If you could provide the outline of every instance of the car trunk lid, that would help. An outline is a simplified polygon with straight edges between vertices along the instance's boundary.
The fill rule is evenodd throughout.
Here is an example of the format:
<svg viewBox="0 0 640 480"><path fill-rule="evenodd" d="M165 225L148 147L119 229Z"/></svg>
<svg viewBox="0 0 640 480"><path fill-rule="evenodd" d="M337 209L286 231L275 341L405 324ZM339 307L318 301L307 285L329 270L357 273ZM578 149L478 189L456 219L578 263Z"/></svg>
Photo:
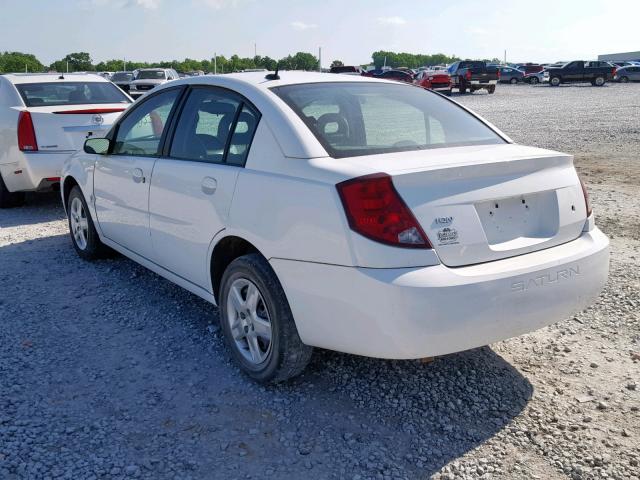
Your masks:
<svg viewBox="0 0 640 480"><path fill-rule="evenodd" d="M44 151L68 151L81 149L87 136L101 137L106 134L114 122L129 105L118 103L115 104L75 105L36 107L30 107L26 109L31 115L39 150Z"/></svg>
<svg viewBox="0 0 640 480"><path fill-rule="evenodd" d="M515 145L491 145L487 146L462 147L368 157L367 161L357 158L349 160L355 163L361 162L392 176L395 187L424 230L442 262L453 267L492 261L547 248L573 240L581 234L586 217L586 208L580 183L570 155Z"/></svg>

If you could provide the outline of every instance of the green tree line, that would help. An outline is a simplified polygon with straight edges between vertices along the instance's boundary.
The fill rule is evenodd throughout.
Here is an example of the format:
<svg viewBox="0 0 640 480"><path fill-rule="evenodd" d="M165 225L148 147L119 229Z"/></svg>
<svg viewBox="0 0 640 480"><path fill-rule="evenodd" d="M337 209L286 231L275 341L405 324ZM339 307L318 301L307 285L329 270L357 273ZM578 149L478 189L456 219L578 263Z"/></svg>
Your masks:
<svg viewBox="0 0 640 480"><path fill-rule="evenodd" d="M171 68L184 72L201 70L207 72L225 73L250 69L263 68L269 70L274 70L277 64L281 70L318 70L318 59L312 54L304 52L298 52L277 60L267 56L241 57L234 55L228 58L222 55L202 60L190 59L153 62L126 61L126 70L152 67ZM0 52L0 73L15 72L35 72L54 71L58 72L91 71L122 71L125 67L125 61L121 59L114 59L94 63L89 53L85 52L70 53L63 58L48 65L41 63L34 55L20 52L6 52ZM393 68L398 67L415 68L426 65L447 64L461 59L454 55L450 56L441 53L435 54L423 54L401 53L386 51L377 51L372 54L372 62L378 69L385 65ZM336 59L331 65L342 65L342 61Z"/></svg>

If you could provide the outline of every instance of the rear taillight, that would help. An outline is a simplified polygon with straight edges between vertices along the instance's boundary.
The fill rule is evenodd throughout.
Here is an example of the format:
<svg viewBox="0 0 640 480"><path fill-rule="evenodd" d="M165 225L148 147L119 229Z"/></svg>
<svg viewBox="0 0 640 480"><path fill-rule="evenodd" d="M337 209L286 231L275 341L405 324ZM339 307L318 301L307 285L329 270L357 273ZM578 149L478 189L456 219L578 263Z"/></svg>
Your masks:
<svg viewBox="0 0 640 480"><path fill-rule="evenodd" d="M587 215L587 217L591 215L593 211L592 208L586 186L583 180L580 177L580 181L584 198Z"/></svg>
<svg viewBox="0 0 640 480"><path fill-rule="evenodd" d="M465 74L466 81L467 80L471 80L472 76L472 74L470 70L467 70Z"/></svg>
<svg viewBox="0 0 640 480"><path fill-rule="evenodd" d="M499 81L500 77L501 73L499 69L497 71L497 77Z"/></svg>
<svg viewBox="0 0 640 480"><path fill-rule="evenodd" d="M614 67L612 70L612 75L614 78L617 72L617 67Z"/></svg>
<svg viewBox="0 0 640 480"><path fill-rule="evenodd" d="M431 247L427 237L413 215L396 190L390 176L382 173L378 173L347 180L336 185L342 203L351 229L364 236L375 241L399 247L427 249Z"/></svg>
<svg viewBox="0 0 640 480"><path fill-rule="evenodd" d="M35 132L31 115L29 111L21 111L19 115L17 132L19 149L22 151L38 151L38 147Z"/></svg>

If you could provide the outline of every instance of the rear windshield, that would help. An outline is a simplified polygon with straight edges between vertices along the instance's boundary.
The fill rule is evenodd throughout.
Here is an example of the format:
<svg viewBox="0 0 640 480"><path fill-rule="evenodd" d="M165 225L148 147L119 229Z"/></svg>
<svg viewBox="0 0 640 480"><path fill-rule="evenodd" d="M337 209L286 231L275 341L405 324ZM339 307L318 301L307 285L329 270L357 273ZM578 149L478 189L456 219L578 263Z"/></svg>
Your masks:
<svg viewBox="0 0 640 480"><path fill-rule="evenodd" d="M133 80L133 74L131 73L125 73L119 72L121 73L115 73L111 78L112 81L128 81Z"/></svg>
<svg viewBox="0 0 640 480"><path fill-rule="evenodd" d="M117 86L108 82L52 82L50 83L16 84L16 86L27 107L96 104L130 103L130 101Z"/></svg>
<svg viewBox="0 0 640 480"><path fill-rule="evenodd" d="M142 79L165 79L165 72L162 70L142 70L144 71L139 71L139 72L136 78L137 80Z"/></svg>
<svg viewBox="0 0 640 480"><path fill-rule="evenodd" d="M327 83L288 85L271 89L289 105L313 133L330 155L336 158L447 147L506 143L500 136L479 120L459 106L435 93L411 85L360 82L348 83L331 82Z"/></svg>

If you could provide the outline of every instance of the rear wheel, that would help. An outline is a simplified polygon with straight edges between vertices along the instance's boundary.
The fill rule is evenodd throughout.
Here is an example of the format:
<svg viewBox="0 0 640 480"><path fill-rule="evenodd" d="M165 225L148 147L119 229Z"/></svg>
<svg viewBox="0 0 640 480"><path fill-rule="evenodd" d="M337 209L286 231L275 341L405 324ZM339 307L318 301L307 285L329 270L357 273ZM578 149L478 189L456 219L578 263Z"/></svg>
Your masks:
<svg viewBox="0 0 640 480"><path fill-rule="evenodd" d="M233 356L244 372L253 379L261 383L275 383L289 379L301 373L309 362L313 349L301 341L284 291L275 273L265 258L258 254L248 254L235 259L227 268L222 277L219 297L221 321L227 344Z"/></svg>
<svg viewBox="0 0 640 480"><path fill-rule="evenodd" d="M539 81L538 77L534 76L532 76L529 81L531 84L535 84L539 83Z"/></svg>
<svg viewBox="0 0 640 480"><path fill-rule="evenodd" d="M623 83L627 83L629 82L629 78L626 76L622 76L624 77L620 77L619 82Z"/></svg>
<svg viewBox="0 0 640 480"><path fill-rule="evenodd" d="M510 83L513 84L517 84L518 82L517 78L514 77L510 79Z"/></svg>
<svg viewBox="0 0 640 480"><path fill-rule="evenodd" d="M99 238L83 195L79 187L74 185L67 200L67 212L69 229L73 245L76 251L81 258L91 261L108 255L111 251L108 247L103 244Z"/></svg>
<svg viewBox="0 0 640 480"><path fill-rule="evenodd" d="M495 85L493 85L489 87L488 86L487 90L489 94L493 94L495 93L495 89L496 89Z"/></svg>
<svg viewBox="0 0 640 480"><path fill-rule="evenodd" d="M593 82L593 85L598 86L602 86L605 84L606 80L603 76L599 76L595 78Z"/></svg>
<svg viewBox="0 0 640 480"><path fill-rule="evenodd" d="M1 175L0 176L0 208L8 208L20 206L24 204L25 196L24 192L10 192L7 188Z"/></svg>
<svg viewBox="0 0 640 480"><path fill-rule="evenodd" d="M561 82L561 81L560 77L552 77L549 82L550 86L559 86Z"/></svg>

